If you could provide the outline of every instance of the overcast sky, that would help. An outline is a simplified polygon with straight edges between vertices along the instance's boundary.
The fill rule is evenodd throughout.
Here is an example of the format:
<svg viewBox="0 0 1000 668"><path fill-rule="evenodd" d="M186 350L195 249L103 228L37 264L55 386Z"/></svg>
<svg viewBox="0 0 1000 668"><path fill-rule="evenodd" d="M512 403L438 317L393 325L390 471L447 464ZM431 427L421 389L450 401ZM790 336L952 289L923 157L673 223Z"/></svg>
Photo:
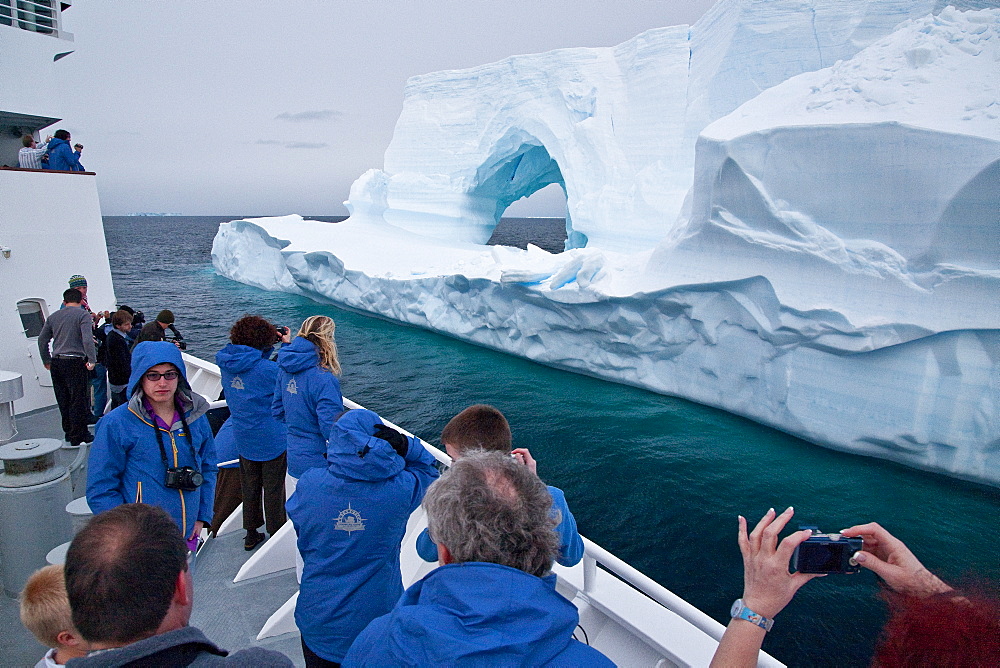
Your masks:
<svg viewBox="0 0 1000 668"><path fill-rule="evenodd" d="M649 28L694 23L714 0L313 0L231 1L179 0L148 2L77 0L64 16L64 28L75 35L74 53L57 64L60 124L85 146L83 164L96 172L104 215L170 211L190 215L342 215L352 182L368 168L380 168L402 105L403 86L408 77L438 70L472 67L518 54L575 46L614 46ZM517 215L563 215L563 204L549 192L508 211Z"/></svg>

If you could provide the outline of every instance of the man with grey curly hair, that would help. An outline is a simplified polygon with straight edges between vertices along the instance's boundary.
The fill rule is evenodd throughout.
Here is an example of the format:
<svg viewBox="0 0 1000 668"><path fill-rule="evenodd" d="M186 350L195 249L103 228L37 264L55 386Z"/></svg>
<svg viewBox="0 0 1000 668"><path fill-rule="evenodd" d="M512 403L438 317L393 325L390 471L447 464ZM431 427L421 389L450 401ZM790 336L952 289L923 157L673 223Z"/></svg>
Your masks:
<svg viewBox="0 0 1000 668"><path fill-rule="evenodd" d="M610 666L614 664L596 650L576 641L573 634L579 622L578 610L555 590L555 576L550 570L560 547L554 528L558 520L550 516L552 498L544 484L527 468L504 453L474 450L467 453L429 488L424 501L431 533L443 564L406 590L392 612L374 620L355 641L344 660L343 666L417 665L473 663L487 665Z"/></svg>

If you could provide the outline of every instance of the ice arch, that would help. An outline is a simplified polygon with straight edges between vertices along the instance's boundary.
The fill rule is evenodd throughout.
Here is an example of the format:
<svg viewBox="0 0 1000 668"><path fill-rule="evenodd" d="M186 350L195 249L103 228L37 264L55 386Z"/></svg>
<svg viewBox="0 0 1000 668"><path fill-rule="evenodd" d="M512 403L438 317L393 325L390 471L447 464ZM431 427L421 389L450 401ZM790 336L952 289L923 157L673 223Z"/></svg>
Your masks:
<svg viewBox="0 0 1000 668"><path fill-rule="evenodd" d="M489 229L490 235L499 222L502 215L511 204L534 193L551 184L558 184L565 194L566 184L557 161L552 157L540 140L522 131L513 131L508 135L515 139L516 148L491 154L477 172L477 186L469 194L471 198L489 200L494 202L492 224ZM571 216L567 210L566 215L567 249L585 247L587 240L585 235L573 229ZM511 146L511 142L499 142L500 145Z"/></svg>

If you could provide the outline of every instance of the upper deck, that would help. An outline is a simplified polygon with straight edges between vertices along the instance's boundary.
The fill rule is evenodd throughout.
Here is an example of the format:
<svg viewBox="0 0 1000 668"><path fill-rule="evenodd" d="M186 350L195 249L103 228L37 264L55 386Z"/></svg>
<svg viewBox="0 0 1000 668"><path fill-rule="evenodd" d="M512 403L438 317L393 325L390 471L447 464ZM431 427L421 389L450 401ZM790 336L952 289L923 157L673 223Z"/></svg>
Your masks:
<svg viewBox="0 0 1000 668"><path fill-rule="evenodd" d="M60 100L55 75L55 63L74 51L73 35L64 29L63 14L73 4L66 0L0 0L0 165L17 166L17 152L21 147L20 136L34 133L61 120L56 114Z"/></svg>

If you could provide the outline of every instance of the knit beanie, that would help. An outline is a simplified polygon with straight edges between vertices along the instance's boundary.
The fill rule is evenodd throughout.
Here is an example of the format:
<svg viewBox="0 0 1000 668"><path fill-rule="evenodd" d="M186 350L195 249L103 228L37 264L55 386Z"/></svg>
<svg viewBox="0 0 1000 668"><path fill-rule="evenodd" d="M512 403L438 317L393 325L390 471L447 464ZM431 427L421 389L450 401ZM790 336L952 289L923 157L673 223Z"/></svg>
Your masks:
<svg viewBox="0 0 1000 668"><path fill-rule="evenodd" d="M174 323L174 314L170 310L164 309L156 316L156 321L169 325Z"/></svg>
<svg viewBox="0 0 1000 668"><path fill-rule="evenodd" d="M69 280L69 288L76 288L87 287L87 281L85 277L81 275L72 275Z"/></svg>

